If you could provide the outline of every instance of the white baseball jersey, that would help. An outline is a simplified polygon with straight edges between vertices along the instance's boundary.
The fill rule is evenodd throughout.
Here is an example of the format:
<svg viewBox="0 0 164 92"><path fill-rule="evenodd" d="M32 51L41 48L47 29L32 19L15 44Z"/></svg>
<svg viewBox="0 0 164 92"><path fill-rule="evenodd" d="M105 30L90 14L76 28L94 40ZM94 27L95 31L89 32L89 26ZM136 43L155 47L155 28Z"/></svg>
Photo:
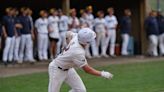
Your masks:
<svg viewBox="0 0 164 92"><path fill-rule="evenodd" d="M77 28L77 25L78 27L80 23L78 18L77 17L73 18L74 17L69 17L69 25L72 25L72 28Z"/></svg>
<svg viewBox="0 0 164 92"><path fill-rule="evenodd" d="M92 29L93 28L94 16L91 14L87 14L87 22L90 28Z"/></svg>
<svg viewBox="0 0 164 92"><path fill-rule="evenodd" d="M110 16L108 14L105 18L106 24L107 29L111 29L115 28L117 24L118 24L117 19L114 15Z"/></svg>
<svg viewBox="0 0 164 92"><path fill-rule="evenodd" d="M48 19L47 18L43 19L44 18L41 18L37 19L35 23L35 27L37 28L37 32L39 33L43 33L42 34L48 33Z"/></svg>
<svg viewBox="0 0 164 92"><path fill-rule="evenodd" d="M52 32L49 33L49 36L53 38L59 38L59 31L58 24L59 20L58 16L50 16L48 19L48 26L49 28Z"/></svg>
<svg viewBox="0 0 164 92"><path fill-rule="evenodd" d="M68 29L68 17L64 15L60 17L59 18L59 31L67 31Z"/></svg>
<svg viewBox="0 0 164 92"><path fill-rule="evenodd" d="M106 23L104 18L96 18L94 21L95 31L97 32L106 30L105 29L105 23Z"/></svg>
<svg viewBox="0 0 164 92"><path fill-rule="evenodd" d="M86 27L90 26L89 25L86 18L82 17L81 16L80 21L81 26Z"/></svg>
<svg viewBox="0 0 164 92"><path fill-rule="evenodd" d="M86 65L87 63L87 61L85 57L85 51L83 47L79 44L77 36L77 33L73 33L73 37L72 39L65 49L53 62L54 62L60 67L65 68L63 69L68 69L73 67L75 66L82 67Z"/></svg>

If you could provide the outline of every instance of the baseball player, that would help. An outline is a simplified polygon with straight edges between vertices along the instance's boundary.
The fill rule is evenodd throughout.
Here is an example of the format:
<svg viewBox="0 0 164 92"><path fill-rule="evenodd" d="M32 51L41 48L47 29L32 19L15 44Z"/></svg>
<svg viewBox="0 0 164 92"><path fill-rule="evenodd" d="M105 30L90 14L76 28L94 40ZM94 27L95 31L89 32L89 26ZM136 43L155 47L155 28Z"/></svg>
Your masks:
<svg viewBox="0 0 164 92"><path fill-rule="evenodd" d="M160 32L159 39L159 43L160 55L163 56L164 56L164 17L160 11L159 10L157 18L159 29L159 34Z"/></svg>
<svg viewBox="0 0 164 92"><path fill-rule="evenodd" d="M22 13L20 17L19 17L21 25L22 23L23 28L21 30L21 43L20 48L19 59L20 57L19 63L22 63L24 61L30 61L31 63L35 62L33 55L33 46L32 35L34 35L33 32L33 26L31 25L31 21L29 17L29 10L27 9L30 9L26 7L22 7L21 10Z"/></svg>
<svg viewBox="0 0 164 92"><path fill-rule="evenodd" d="M45 10L41 10L40 12L40 16L42 16L36 20L35 25L37 31L37 35L38 39L37 37L38 45L37 43L38 49L38 56L40 61L47 60L48 58L48 41L49 43L48 34L48 19L47 18L48 14Z"/></svg>
<svg viewBox="0 0 164 92"><path fill-rule="evenodd" d="M19 62L19 50L21 38L21 29L23 28L20 21L18 14L19 14L19 12L15 7L14 11L15 9L14 13L14 17L15 21L16 25L15 23L16 31L15 41L14 48L14 60L15 62Z"/></svg>
<svg viewBox="0 0 164 92"><path fill-rule="evenodd" d="M96 34L97 34L96 43L98 51L100 51L99 48L100 46L101 50L101 56L108 57L108 55L106 53L106 47L105 43L106 37L106 29L105 25L106 23L104 17L104 12L102 11L98 11L97 13L98 17L94 20L94 26Z"/></svg>
<svg viewBox="0 0 164 92"><path fill-rule="evenodd" d="M15 21L13 16L14 14L14 9L11 7L7 8L6 7L6 11L7 15L4 16L2 20L3 36L4 34L5 42L5 46L3 51L3 55L2 59L5 65L9 64L7 62L7 61L12 62L13 58L14 47L15 37Z"/></svg>
<svg viewBox="0 0 164 92"><path fill-rule="evenodd" d="M48 29L49 33L50 47L50 56L52 60L56 55L57 43L59 39L59 30L58 25L59 19L57 15L58 15L57 9L56 11L53 7L51 10L50 8L50 12L51 16L48 17Z"/></svg>
<svg viewBox="0 0 164 92"><path fill-rule="evenodd" d="M108 14L105 18L107 31L107 35L106 42L105 47L106 45L105 49L107 50L109 41L110 43L110 49L108 50L110 50L109 54L111 55L109 56L115 57L115 49L116 35L116 30L118 22L117 21L116 17L114 15L114 9L111 7L107 9Z"/></svg>
<svg viewBox="0 0 164 92"><path fill-rule="evenodd" d="M80 77L77 73L74 68L76 66L81 68L86 72L93 75L98 76L104 77L105 78L110 79L114 76L110 73L105 71L100 71L96 70L89 66L85 57L85 46L90 43L94 38L95 40L96 35L91 29L87 28L82 28L78 33L74 33L70 31L67 33L67 37L66 37L68 44L67 46L62 53L49 64L49 83L48 92L60 92L60 88L63 82L67 83L72 89L68 92L86 92L86 89L84 84Z"/></svg>
<svg viewBox="0 0 164 92"><path fill-rule="evenodd" d="M60 9L58 10L59 20L59 36L60 34L58 44L57 49L58 47L57 51L58 49L57 53L60 53L61 52L61 48L63 48L66 44L65 37L66 33L68 30L68 21L69 21L67 16L62 13L64 12Z"/></svg>
<svg viewBox="0 0 164 92"><path fill-rule="evenodd" d="M122 38L122 45L121 54L125 56L129 55L128 54L128 48L127 50L129 41L129 36L131 29L131 20L130 15L131 17L131 11L129 9L125 9L124 11L124 15L121 20L120 25L121 34Z"/></svg>
<svg viewBox="0 0 164 92"><path fill-rule="evenodd" d="M70 10L69 24L69 31L71 31L77 33L80 25L79 20L76 16L76 8L75 10L74 8Z"/></svg>
<svg viewBox="0 0 164 92"><path fill-rule="evenodd" d="M81 16L79 20L80 20L80 27L82 28L89 27L89 25L87 19L87 14L84 10L80 10L80 12Z"/></svg>
<svg viewBox="0 0 164 92"><path fill-rule="evenodd" d="M149 41L149 45L148 52L150 56L158 56L158 50L157 52L158 42L159 30L158 26L159 28L157 18L156 19L157 14L156 11L151 11L148 17L146 18L145 23L145 27Z"/></svg>
<svg viewBox="0 0 164 92"><path fill-rule="evenodd" d="M97 51L96 40L94 39L89 46L86 47L86 54L87 58L92 58L93 55L93 57L95 57L99 58L101 56L99 56ZM87 22L89 26L89 28L93 29L94 17L92 13L93 11L93 9L91 5L90 5L86 7L87 18ZM89 48L91 45L92 57L90 53Z"/></svg>

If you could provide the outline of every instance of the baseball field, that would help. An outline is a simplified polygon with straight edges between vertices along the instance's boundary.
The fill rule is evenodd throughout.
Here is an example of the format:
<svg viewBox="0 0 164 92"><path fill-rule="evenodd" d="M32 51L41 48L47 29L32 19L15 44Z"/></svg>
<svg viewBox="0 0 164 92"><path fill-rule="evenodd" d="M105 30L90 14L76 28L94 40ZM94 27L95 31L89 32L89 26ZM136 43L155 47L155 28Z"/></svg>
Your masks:
<svg viewBox="0 0 164 92"><path fill-rule="evenodd" d="M83 71L82 70L78 70L79 75L81 76L87 88L87 91L90 92L164 92L164 62L162 61L157 61L153 62L136 63L122 64L113 64L108 66L100 67L94 67L101 70L107 70L113 73L114 74L114 78L112 80L108 80L103 78L97 77L87 74ZM20 75L12 77L6 77L0 78L0 92L47 92L48 82L48 76L47 72L43 72L45 73L36 73L24 75ZM64 84L61 89L61 92L68 92L68 91L70 88L65 84Z"/></svg>

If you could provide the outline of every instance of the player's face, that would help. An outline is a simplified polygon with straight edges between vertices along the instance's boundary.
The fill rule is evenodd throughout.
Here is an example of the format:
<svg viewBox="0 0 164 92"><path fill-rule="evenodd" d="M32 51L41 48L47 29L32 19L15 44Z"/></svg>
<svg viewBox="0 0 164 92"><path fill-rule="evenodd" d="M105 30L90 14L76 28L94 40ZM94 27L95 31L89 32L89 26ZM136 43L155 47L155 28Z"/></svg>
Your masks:
<svg viewBox="0 0 164 92"><path fill-rule="evenodd" d="M53 16L57 16L58 14L58 12L56 10L54 13L53 11Z"/></svg>
<svg viewBox="0 0 164 92"><path fill-rule="evenodd" d="M72 17L74 17L76 16L76 12L74 12L76 11L72 12L71 16L72 14Z"/></svg>

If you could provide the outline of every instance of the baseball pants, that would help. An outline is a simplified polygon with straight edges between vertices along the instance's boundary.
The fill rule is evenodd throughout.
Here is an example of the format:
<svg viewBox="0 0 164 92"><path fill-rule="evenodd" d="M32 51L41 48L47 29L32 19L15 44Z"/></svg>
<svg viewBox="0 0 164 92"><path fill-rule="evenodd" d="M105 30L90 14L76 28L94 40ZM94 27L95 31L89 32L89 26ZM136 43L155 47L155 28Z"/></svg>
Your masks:
<svg viewBox="0 0 164 92"><path fill-rule="evenodd" d="M48 42L49 44L48 34L46 34L38 33L38 41L37 39L38 43L37 45L38 47L38 54L39 60L47 60L48 58Z"/></svg>
<svg viewBox="0 0 164 92"><path fill-rule="evenodd" d="M97 57L99 54L98 53L98 49L96 45L96 40L94 39L88 46L87 45L85 49L86 57L90 58L91 57L90 48L91 46L92 55L93 57Z"/></svg>
<svg viewBox="0 0 164 92"><path fill-rule="evenodd" d="M62 49L65 45L66 47L66 31L62 31L64 32L60 32L60 35L59 40L57 44L58 46L57 45L58 50L57 48L57 53L58 55L61 51L61 47Z"/></svg>
<svg viewBox="0 0 164 92"><path fill-rule="evenodd" d="M7 37L5 41L5 46L3 52L3 61L6 62L7 62L7 60L11 62L13 60L14 48L15 37L14 36L12 37Z"/></svg>
<svg viewBox="0 0 164 92"><path fill-rule="evenodd" d="M20 62L24 61L22 60L29 61L33 61L34 60L33 55L33 43L32 39L31 34L22 34L21 37L20 51L19 56Z"/></svg>
<svg viewBox="0 0 164 92"><path fill-rule="evenodd" d="M105 29L104 31L100 30L99 31L101 32L97 32L96 45L98 49L99 52L99 47L100 45L101 53L102 55L106 55L106 50L105 46L106 48L105 43L106 38L105 33Z"/></svg>
<svg viewBox="0 0 164 92"><path fill-rule="evenodd" d="M86 89L83 83L83 82L80 77L77 73L74 68L72 68L67 71L65 71L58 69L58 66L50 65L55 62L51 62L49 66L49 83L48 92L60 92L61 85L62 85L64 81L66 83L73 89L68 92L86 92Z"/></svg>
<svg viewBox="0 0 164 92"><path fill-rule="evenodd" d="M110 29L112 30L108 30L108 34L107 32L108 35L106 39L105 46L106 51L107 50L109 43L110 43L109 51L110 49L109 53L112 57L115 53L115 49L116 35L116 30Z"/></svg>
<svg viewBox="0 0 164 92"><path fill-rule="evenodd" d="M164 55L164 33L160 35L159 36L159 44L160 54L163 55Z"/></svg>
<svg viewBox="0 0 164 92"><path fill-rule="evenodd" d="M14 59L15 61L19 61L19 50L21 38L20 36L16 37L15 38L14 51Z"/></svg>
<svg viewBox="0 0 164 92"><path fill-rule="evenodd" d="M157 45L158 47L158 36L154 35L151 35L147 38L149 38L149 44L148 53L153 56L158 56Z"/></svg>
<svg viewBox="0 0 164 92"><path fill-rule="evenodd" d="M128 55L128 51L127 47L128 49L129 38L129 34L123 34L121 35L122 37L122 45L121 54L124 55Z"/></svg>

